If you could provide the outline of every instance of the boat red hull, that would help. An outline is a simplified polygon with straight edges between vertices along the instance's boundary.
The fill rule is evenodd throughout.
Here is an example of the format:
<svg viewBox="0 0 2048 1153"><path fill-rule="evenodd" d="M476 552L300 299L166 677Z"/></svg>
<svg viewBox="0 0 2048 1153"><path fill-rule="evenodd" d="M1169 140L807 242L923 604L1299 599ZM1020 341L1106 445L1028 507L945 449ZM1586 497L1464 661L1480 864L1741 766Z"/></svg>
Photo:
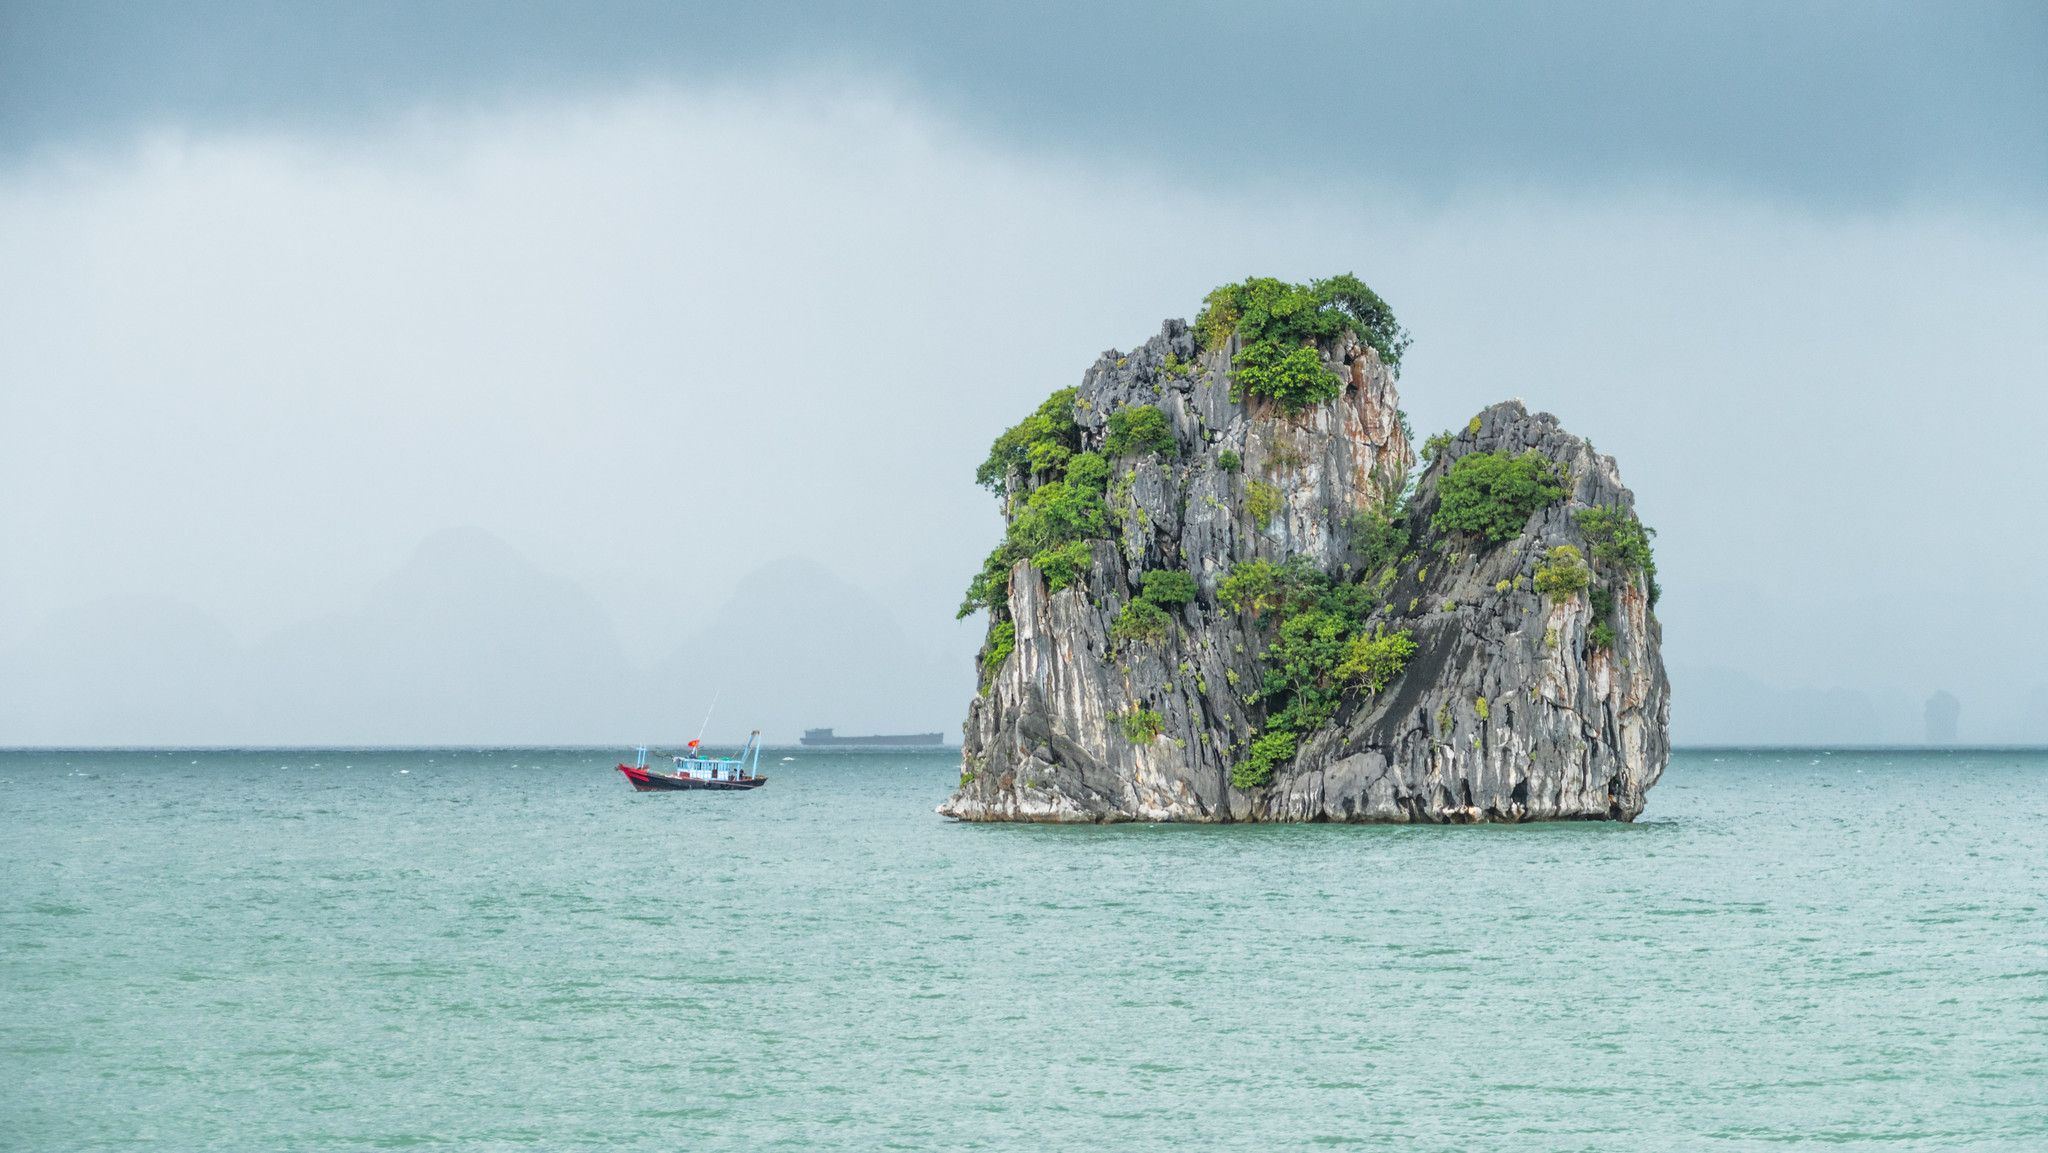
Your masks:
<svg viewBox="0 0 2048 1153"><path fill-rule="evenodd" d="M714 780L689 778L656 772L646 768L620 764L616 767L627 779L636 791L742 791L757 788L766 783L766 775L728 780Z"/></svg>

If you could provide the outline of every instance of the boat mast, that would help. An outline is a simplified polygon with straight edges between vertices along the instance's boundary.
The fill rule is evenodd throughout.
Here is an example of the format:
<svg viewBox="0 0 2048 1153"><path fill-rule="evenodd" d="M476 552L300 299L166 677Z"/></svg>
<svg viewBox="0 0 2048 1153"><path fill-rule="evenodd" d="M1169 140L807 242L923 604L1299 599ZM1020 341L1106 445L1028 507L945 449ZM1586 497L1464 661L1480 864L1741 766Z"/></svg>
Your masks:
<svg viewBox="0 0 2048 1153"><path fill-rule="evenodd" d="M722 685L715 690L713 700L708 708L703 722L693 744L701 742L719 698L722 693Z"/></svg>

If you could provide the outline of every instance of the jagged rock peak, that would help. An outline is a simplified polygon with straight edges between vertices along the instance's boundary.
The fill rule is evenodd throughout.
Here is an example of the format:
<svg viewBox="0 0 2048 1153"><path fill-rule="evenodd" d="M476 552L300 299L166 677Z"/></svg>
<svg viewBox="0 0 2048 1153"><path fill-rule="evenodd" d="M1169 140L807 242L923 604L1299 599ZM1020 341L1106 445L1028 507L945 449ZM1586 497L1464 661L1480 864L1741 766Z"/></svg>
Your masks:
<svg viewBox="0 0 2048 1153"><path fill-rule="evenodd" d="M1633 820L1668 758L1668 703L1648 539L1613 460L1517 400L1491 406L1455 434L1432 438L1421 474L1405 489L1416 460L1385 356L1391 323L1362 340L1354 327L1295 339L1218 324L1208 311L1195 327L1173 320L1135 351L1105 353L1072 389L997 442L981 478L1004 499L1010 528L962 609L988 608L991 629L965 731L961 786L938 811L965 820L1053 821L1188 820L1478 821L1577 818Z"/></svg>

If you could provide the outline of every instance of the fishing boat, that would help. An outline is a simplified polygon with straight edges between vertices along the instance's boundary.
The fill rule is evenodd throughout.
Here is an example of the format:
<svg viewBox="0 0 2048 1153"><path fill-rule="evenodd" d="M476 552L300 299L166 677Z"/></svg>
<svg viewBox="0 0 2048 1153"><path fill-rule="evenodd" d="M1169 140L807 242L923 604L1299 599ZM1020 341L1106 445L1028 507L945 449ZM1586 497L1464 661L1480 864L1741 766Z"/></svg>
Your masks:
<svg viewBox="0 0 2048 1153"><path fill-rule="evenodd" d="M720 758L704 755L699 748L699 740L690 740L684 754L667 753L642 746L636 749L636 762L631 765L621 763L617 767L637 791L669 791L692 790L732 791L755 789L766 783L767 777L759 773L760 731L755 729L746 744L734 758ZM650 752L654 758L668 758L674 771L664 773L649 765Z"/></svg>

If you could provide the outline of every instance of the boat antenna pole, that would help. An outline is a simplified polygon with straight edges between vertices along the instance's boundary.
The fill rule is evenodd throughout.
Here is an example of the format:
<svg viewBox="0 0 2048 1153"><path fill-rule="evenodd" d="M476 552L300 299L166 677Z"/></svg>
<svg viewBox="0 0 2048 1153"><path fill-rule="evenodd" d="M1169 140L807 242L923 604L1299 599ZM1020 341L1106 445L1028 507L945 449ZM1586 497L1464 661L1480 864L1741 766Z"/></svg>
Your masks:
<svg viewBox="0 0 2048 1153"><path fill-rule="evenodd" d="M697 740L691 743L695 744L701 742L719 698L722 693L722 685L714 692L714 698L707 710L704 720L697 735Z"/></svg>

